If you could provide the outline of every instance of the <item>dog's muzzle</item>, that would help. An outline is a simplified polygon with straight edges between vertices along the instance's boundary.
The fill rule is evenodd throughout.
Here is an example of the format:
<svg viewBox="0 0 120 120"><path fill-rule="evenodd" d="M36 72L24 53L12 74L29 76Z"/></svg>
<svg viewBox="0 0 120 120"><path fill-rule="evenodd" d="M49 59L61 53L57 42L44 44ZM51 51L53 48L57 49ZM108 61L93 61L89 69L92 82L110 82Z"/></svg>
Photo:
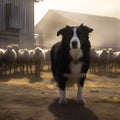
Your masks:
<svg viewBox="0 0 120 120"><path fill-rule="evenodd" d="M79 60L79 59L83 57L83 51L79 48L75 48L77 49L73 48L71 49L70 49L69 53L72 58L75 62Z"/></svg>

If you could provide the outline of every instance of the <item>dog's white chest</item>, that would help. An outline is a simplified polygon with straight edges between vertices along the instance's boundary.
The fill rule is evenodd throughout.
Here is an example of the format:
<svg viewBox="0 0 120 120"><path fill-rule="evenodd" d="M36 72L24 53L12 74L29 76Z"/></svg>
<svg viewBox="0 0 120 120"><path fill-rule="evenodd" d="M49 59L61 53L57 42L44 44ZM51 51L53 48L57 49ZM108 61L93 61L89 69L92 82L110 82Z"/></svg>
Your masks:
<svg viewBox="0 0 120 120"><path fill-rule="evenodd" d="M77 62L79 63L71 62L69 65L70 69L70 73L65 73L64 76L68 78L67 85L67 86L71 86L75 84L76 83L78 83L79 78L80 80L81 74L81 70L83 63L84 62Z"/></svg>
<svg viewBox="0 0 120 120"><path fill-rule="evenodd" d="M76 62L71 62L70 65L69 64L71 74L75 75L79 75L80 74L83 63L82 62L74 63Z"/></svg>

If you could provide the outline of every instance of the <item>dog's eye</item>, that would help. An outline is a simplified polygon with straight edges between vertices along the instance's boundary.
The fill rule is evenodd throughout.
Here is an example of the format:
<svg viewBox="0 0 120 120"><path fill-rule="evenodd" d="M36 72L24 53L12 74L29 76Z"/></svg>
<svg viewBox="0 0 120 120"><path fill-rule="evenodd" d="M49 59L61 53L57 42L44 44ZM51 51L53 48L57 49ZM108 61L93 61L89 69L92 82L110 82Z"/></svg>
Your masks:
<svg viewBox="0 0 120 120"><path fill-rule="evenodd" d="M83 38L84 40L85 36L85 35L80 33L78 35L79 38Z"/></svg>
<svg viewBox="0 0 120 120"><path fill-rule="evenodd" d="M76 35L80 38L83 36L80 34Z"/></svg>
<svg viewBox="0 0 120 120"><path fill-rule="evenodd" d="M68 37L72 37L72 34L68 34Z"/></svg>
<svg viewBox="0 0 120 120"><path fill-rule="evenodd" d="M71 31L69 31L67 35L69 36L67 37L72 37L73 36L73 32Z"/></svg>

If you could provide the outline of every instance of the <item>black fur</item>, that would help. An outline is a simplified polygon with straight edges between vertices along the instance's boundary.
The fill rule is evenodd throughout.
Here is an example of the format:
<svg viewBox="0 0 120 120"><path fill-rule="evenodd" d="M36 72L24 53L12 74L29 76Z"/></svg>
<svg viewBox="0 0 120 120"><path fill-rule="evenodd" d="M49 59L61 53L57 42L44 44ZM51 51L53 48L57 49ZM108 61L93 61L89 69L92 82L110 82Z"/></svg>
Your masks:
<svg viewBox="0 0 120 120"><path fill-rule="evenodd" d="M66 86L67 79L64 75L64 73L70 73L70 70L69 65L72 60L71 56L69 55L70 45L69 47L71 37L73 36L73 27L69 26L66 26L66 27L62 29L57 32L57 36L62 35L62 41L58 42L52 46L51 53L51 69L56 82L57 82L59 88L63 90L65 90ZM83 52L83 57L78 60L84 62L83 67L82 65L81 73L87 73L88 69L89 69L90 61L90 47L91 47L89 39L89 33L93 31L94 30L82 24L81 25L77 27L77 36L79 37L81 45L81 48ZM81 77L79 81L79 84L83 87L86 76L82 77Z"/></svg>

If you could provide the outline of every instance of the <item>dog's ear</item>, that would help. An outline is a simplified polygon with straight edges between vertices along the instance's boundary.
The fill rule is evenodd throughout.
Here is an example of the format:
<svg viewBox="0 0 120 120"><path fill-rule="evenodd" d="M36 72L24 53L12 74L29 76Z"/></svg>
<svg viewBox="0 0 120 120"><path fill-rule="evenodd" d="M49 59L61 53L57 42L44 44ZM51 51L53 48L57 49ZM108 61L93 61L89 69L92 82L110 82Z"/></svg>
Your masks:
<svg viewBox="0 0 120 120"><path fill-rule="evenodd" d="M69 28L68 24L67 26L61 29L57 32L57 36L61 35L59 34L63 35L65 32L67 28Z"/></svg>
<svg viewBox="0 0 120 120"><path fill-rule="evenodd" d="M88 33L89 33L93 31L93 29L87 26L85 26L82 24L78 27L81 27L79 28L83 30Z"/></svg>

